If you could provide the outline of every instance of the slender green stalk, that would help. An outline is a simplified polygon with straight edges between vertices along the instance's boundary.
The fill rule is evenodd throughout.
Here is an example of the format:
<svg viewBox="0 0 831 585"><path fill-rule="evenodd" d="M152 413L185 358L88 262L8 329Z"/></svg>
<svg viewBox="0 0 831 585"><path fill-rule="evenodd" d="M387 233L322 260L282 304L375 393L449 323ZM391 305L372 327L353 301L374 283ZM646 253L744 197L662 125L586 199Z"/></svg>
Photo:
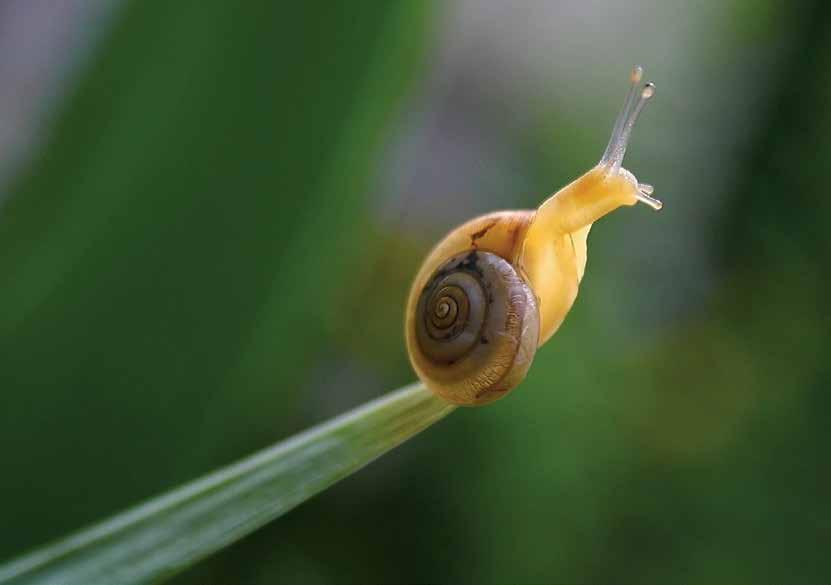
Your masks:
<svg viewBox="0 0 831 585"><path fill-rule="evenodd" d="M418 383L391 393L242 460L59 541L0 566L0 583L59 583L63 585L105 583L141 583L169 576L248 534L359 469L451 412L454 407L436 397Z"/></svg>

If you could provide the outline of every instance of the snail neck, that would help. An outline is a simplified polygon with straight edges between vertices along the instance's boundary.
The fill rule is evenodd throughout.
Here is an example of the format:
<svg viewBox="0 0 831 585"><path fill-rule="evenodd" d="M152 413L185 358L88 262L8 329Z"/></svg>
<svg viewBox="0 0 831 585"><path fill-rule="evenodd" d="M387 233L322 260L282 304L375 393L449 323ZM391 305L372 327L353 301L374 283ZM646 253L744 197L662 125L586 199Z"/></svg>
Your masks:
<svg viewBox="0 0 831 585"><path fill-rule="evenodd" d="M583 230L602 217L619 207L634 205L638 200L638 183L632 174L621 168L616 171L604 164L600 164L554 194L539 207L535 220L546 226L551 234L571 234Z"/></svg>
<svg viewBox="0 0 831 585"><path fill-rule="evenodd" d="M587 254L586 240L592 223L620 206L633 205L638 200L635 194L639 186L632 175L623 169L613 170L601 163L547 199L535 213L525 234L516 261L538 298L540 314L540 345L550 338L559 327L575 301L586 264Z"/></svg>

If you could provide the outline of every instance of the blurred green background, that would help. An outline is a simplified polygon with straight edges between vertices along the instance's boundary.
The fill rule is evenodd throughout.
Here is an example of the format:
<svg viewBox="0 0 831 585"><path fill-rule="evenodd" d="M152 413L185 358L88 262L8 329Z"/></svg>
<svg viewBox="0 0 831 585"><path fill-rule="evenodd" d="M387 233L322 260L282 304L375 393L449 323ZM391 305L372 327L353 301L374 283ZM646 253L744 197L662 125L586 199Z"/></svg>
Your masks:
<svg viewBox="0 0 831 585"><path fill-rule="evenodd" d="M634 0L624 3L460 1L337 2L333 3L4 0L0 7L0 441L0 559L17 555L411 381L401 330L408 283L431 245L454 225L486 210L529 207L594 164L602 153L632 65L641 62L659 91L640 121L625 164L666 203L658 215L641 206L615 213L592 229L587 272L577 304L557 336L541 349L522 388L492 407L463 410L271 525L174 579L180 583L468 582L473 583L698 583L819 582L828 579L831 340L828 317L831 208L826 173L831 163L831 15L821 2L733 1L692 3Z"/></svg>

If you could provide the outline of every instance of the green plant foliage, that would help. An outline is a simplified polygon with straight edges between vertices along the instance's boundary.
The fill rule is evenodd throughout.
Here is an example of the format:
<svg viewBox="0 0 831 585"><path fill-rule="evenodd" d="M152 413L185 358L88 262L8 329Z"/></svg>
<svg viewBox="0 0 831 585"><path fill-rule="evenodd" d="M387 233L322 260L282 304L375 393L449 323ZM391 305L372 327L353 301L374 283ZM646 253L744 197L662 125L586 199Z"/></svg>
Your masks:
<svg viewBox="0 0 831 585"><path fill-rule="evenodd" d="M386 396L173 491L0 568L0 583L53 583L86 585L143 583L173 574L215 551L236 541L338 481L453 411L454 407L433 395L419 383Z"/></svg>
<svg viewBox="0 0 831 585"><path fill-rule="evenodd" d="M389 121L419 62L426 23L426 5L415 1L340 3L322 10L309 4L258 1L230 4L221 0L188 3L153 0L126 2L114 27L56 119L48 145L16 183L0 214L0 442L21 447L5 452L4 475L18 480L0 482L0 500L15 503L3 511L0 556L6 559L236 459L308 424L310 418L299 419L294 399L325 344L326 308L337 304L346 267L357 252L349 240L362 215L375 160ZM335 412L358 402L347 396ZM373 394L392 386L382 381Z"/></svg>

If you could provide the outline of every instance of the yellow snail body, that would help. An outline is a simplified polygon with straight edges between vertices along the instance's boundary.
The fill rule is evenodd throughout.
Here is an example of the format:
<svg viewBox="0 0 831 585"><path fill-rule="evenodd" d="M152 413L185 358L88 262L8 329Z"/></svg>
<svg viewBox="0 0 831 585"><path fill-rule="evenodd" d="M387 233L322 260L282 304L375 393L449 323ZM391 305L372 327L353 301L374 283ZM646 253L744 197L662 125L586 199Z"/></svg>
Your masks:
<svg viewBox="0 0 831 585"><path fill-rule="evenodd" d="M587 261L587 237L592 223L622 205L630 206L640 201L660 210L662 204L651 197L652 187L638 182L632 174L621 166L629 137L641 109L654 92L652 83L641 85L643 70L638 66L631 73L631 86L603 157L595 167L545 200L536 210L499 211L475 218L451 231L427 256L416 276L406 306L405 332L408 352L414 370L429 389L451 403L462 405L484 405L504 396L524 379L537 349L557 331L575 301Z"/></svg>

